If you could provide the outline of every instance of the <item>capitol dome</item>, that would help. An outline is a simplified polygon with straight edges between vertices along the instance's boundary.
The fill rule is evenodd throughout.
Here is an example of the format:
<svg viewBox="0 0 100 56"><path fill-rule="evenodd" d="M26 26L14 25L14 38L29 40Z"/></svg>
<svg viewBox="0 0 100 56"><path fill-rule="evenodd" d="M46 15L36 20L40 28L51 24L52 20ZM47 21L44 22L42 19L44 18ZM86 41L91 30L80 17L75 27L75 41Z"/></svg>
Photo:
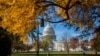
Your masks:
<svg viewBox="0 0 100 56"><path fill-rule="evenodd" d="M43 37L50 37L54 39L56 38L55 31L54 30L50 25L50 23L48 23L46 27L44 29L43 33Z"/></svg>

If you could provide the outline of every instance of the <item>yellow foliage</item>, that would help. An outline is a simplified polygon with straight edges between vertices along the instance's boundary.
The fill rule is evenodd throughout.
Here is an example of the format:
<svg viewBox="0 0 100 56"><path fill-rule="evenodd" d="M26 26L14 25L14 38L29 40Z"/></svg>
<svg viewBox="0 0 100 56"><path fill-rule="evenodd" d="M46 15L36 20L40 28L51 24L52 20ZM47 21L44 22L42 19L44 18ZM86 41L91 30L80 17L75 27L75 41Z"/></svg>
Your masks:
<svg viewBox="0 0 100 56"><path fill-rule="evenodd" d="M7 29L7 31L12 32L14 33L12 34L20 34L21 36L25 36L21 38L22 41L22 38L24 42L26 39L26 34L32 30L34 27L35 29L37 24L36 23L36 15L40 13L40 12L44 10L42 10L37 9L36 11L37 6L35 4L36 1L39 1L37 0L0 0L0 17L4 18L3 19L2 23L2 27Z"/></svg>
<svg viewBox="0 0 100 56"><path fill-rule="evenodd" d="M67 16L65 12L67 12L61 8L58 8L57 10L58 12L57 13L63 17L65 20L67 17Z"/></svg>
<svg viewBox="0 0 100 56"><path fill-rule="evenodd" d="M57 13L60 14L65 20L67 17L65 11L65 10L59 7L58 6ZM58 4L63 7L65 7L68 1L69 0L62 0L64 1L60 0L56 0L57 4Z"/></svg>
<svg viewBox="0 0 100 56"><path fill-rule="evenodd" d="M26 39L27 41L27 37L24 35L22 36L21 37L20 41L23 41L24 44L27 44Z"/></svg>

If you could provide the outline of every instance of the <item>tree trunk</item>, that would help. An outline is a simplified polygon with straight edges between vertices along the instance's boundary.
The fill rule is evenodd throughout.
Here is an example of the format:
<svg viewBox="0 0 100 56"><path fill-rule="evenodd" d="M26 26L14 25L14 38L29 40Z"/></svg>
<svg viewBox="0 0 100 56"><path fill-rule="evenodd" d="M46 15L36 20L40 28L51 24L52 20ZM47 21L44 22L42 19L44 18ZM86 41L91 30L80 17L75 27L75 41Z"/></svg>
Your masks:
<svg viewBox="0 0 100 56"><path fill-rule="evenodd" d="M97 55L97 51L95 51L95 55Z"/></svg>

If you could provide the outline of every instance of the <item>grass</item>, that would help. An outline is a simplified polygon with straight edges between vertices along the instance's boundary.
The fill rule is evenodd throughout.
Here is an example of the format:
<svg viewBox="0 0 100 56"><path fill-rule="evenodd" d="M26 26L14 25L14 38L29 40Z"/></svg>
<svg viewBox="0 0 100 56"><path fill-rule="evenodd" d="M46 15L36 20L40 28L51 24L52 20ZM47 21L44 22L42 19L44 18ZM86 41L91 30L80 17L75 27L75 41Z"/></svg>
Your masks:
<svg viewBox="0 0 100 56"><path fill-rule="evenodd" d="M49 52L50 55L57 56L64 56L68 54L68 53L64 51L65 52L61 51L60 52L54 51L47 52L49 51L47 51L41 51L43 52L39 52L40 56L47 56ZM36 56L36 52L20 52L18 53L14 53L10 56ZM71 54L74 55L72 54L78 55L82 55L84 53L82 52L69 52L69 54ZM85 52L85 54L88 54L86 55L91 54L95 54L95 52ZM100 54L100 52L97 53Z"/></svg>

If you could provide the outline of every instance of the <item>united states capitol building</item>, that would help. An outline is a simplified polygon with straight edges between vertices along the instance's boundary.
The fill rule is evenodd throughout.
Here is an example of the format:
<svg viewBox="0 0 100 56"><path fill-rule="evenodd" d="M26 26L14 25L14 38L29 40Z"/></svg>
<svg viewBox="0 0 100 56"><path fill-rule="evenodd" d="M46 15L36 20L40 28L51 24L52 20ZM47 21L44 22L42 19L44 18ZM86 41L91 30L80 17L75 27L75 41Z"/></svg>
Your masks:
<svg viewBox="0 0 100 56"><path fill-rule="evenodd" d="M68 48L67 49L65 48L66 47L64 43L64 41L58 41L56 40L57 37L56 36L55 32L52 26L50 25L50 23L47 23L47 26L44 29L42 34L42 39L43 41L52 41L49 43L49 47L48 47L49 51L66 51L66 50L69 50L69 51L84 51L84 49L81 46L80 44L81 42L83 42L82 40L81 42L79 41L79 42L75 43L77 40L74 39L75 38L71 39L73 41L71 42L73 44L73 46L75 45L74 49L73 47L71 47L71 44L68 42L68 43L66 43L68 46L67 46ZM87 51L90 47L87 47L89 45L86 43L86 44L84 44L84 45L87 48ZM83 44L82 45L83 46ZM80 43L79 42L80 42ZM74 43L75 43L75 44ZM43 50L42 51L43 51Z"/></svg>
<svg viewBox="0 0 100 56"><path fill-rule="evenodd" d="M50 46L48 49L50 49L52 51L64 51L64 47L63 42L59 41L56 40L56 35L54 30L51 26L50 23L47 23L47 26L44 28L43 33L43 37L42 35L43 40L48 40L48 42L51 38L52 42L50 45L51 47L52 45L52 50Z"/></svg>

